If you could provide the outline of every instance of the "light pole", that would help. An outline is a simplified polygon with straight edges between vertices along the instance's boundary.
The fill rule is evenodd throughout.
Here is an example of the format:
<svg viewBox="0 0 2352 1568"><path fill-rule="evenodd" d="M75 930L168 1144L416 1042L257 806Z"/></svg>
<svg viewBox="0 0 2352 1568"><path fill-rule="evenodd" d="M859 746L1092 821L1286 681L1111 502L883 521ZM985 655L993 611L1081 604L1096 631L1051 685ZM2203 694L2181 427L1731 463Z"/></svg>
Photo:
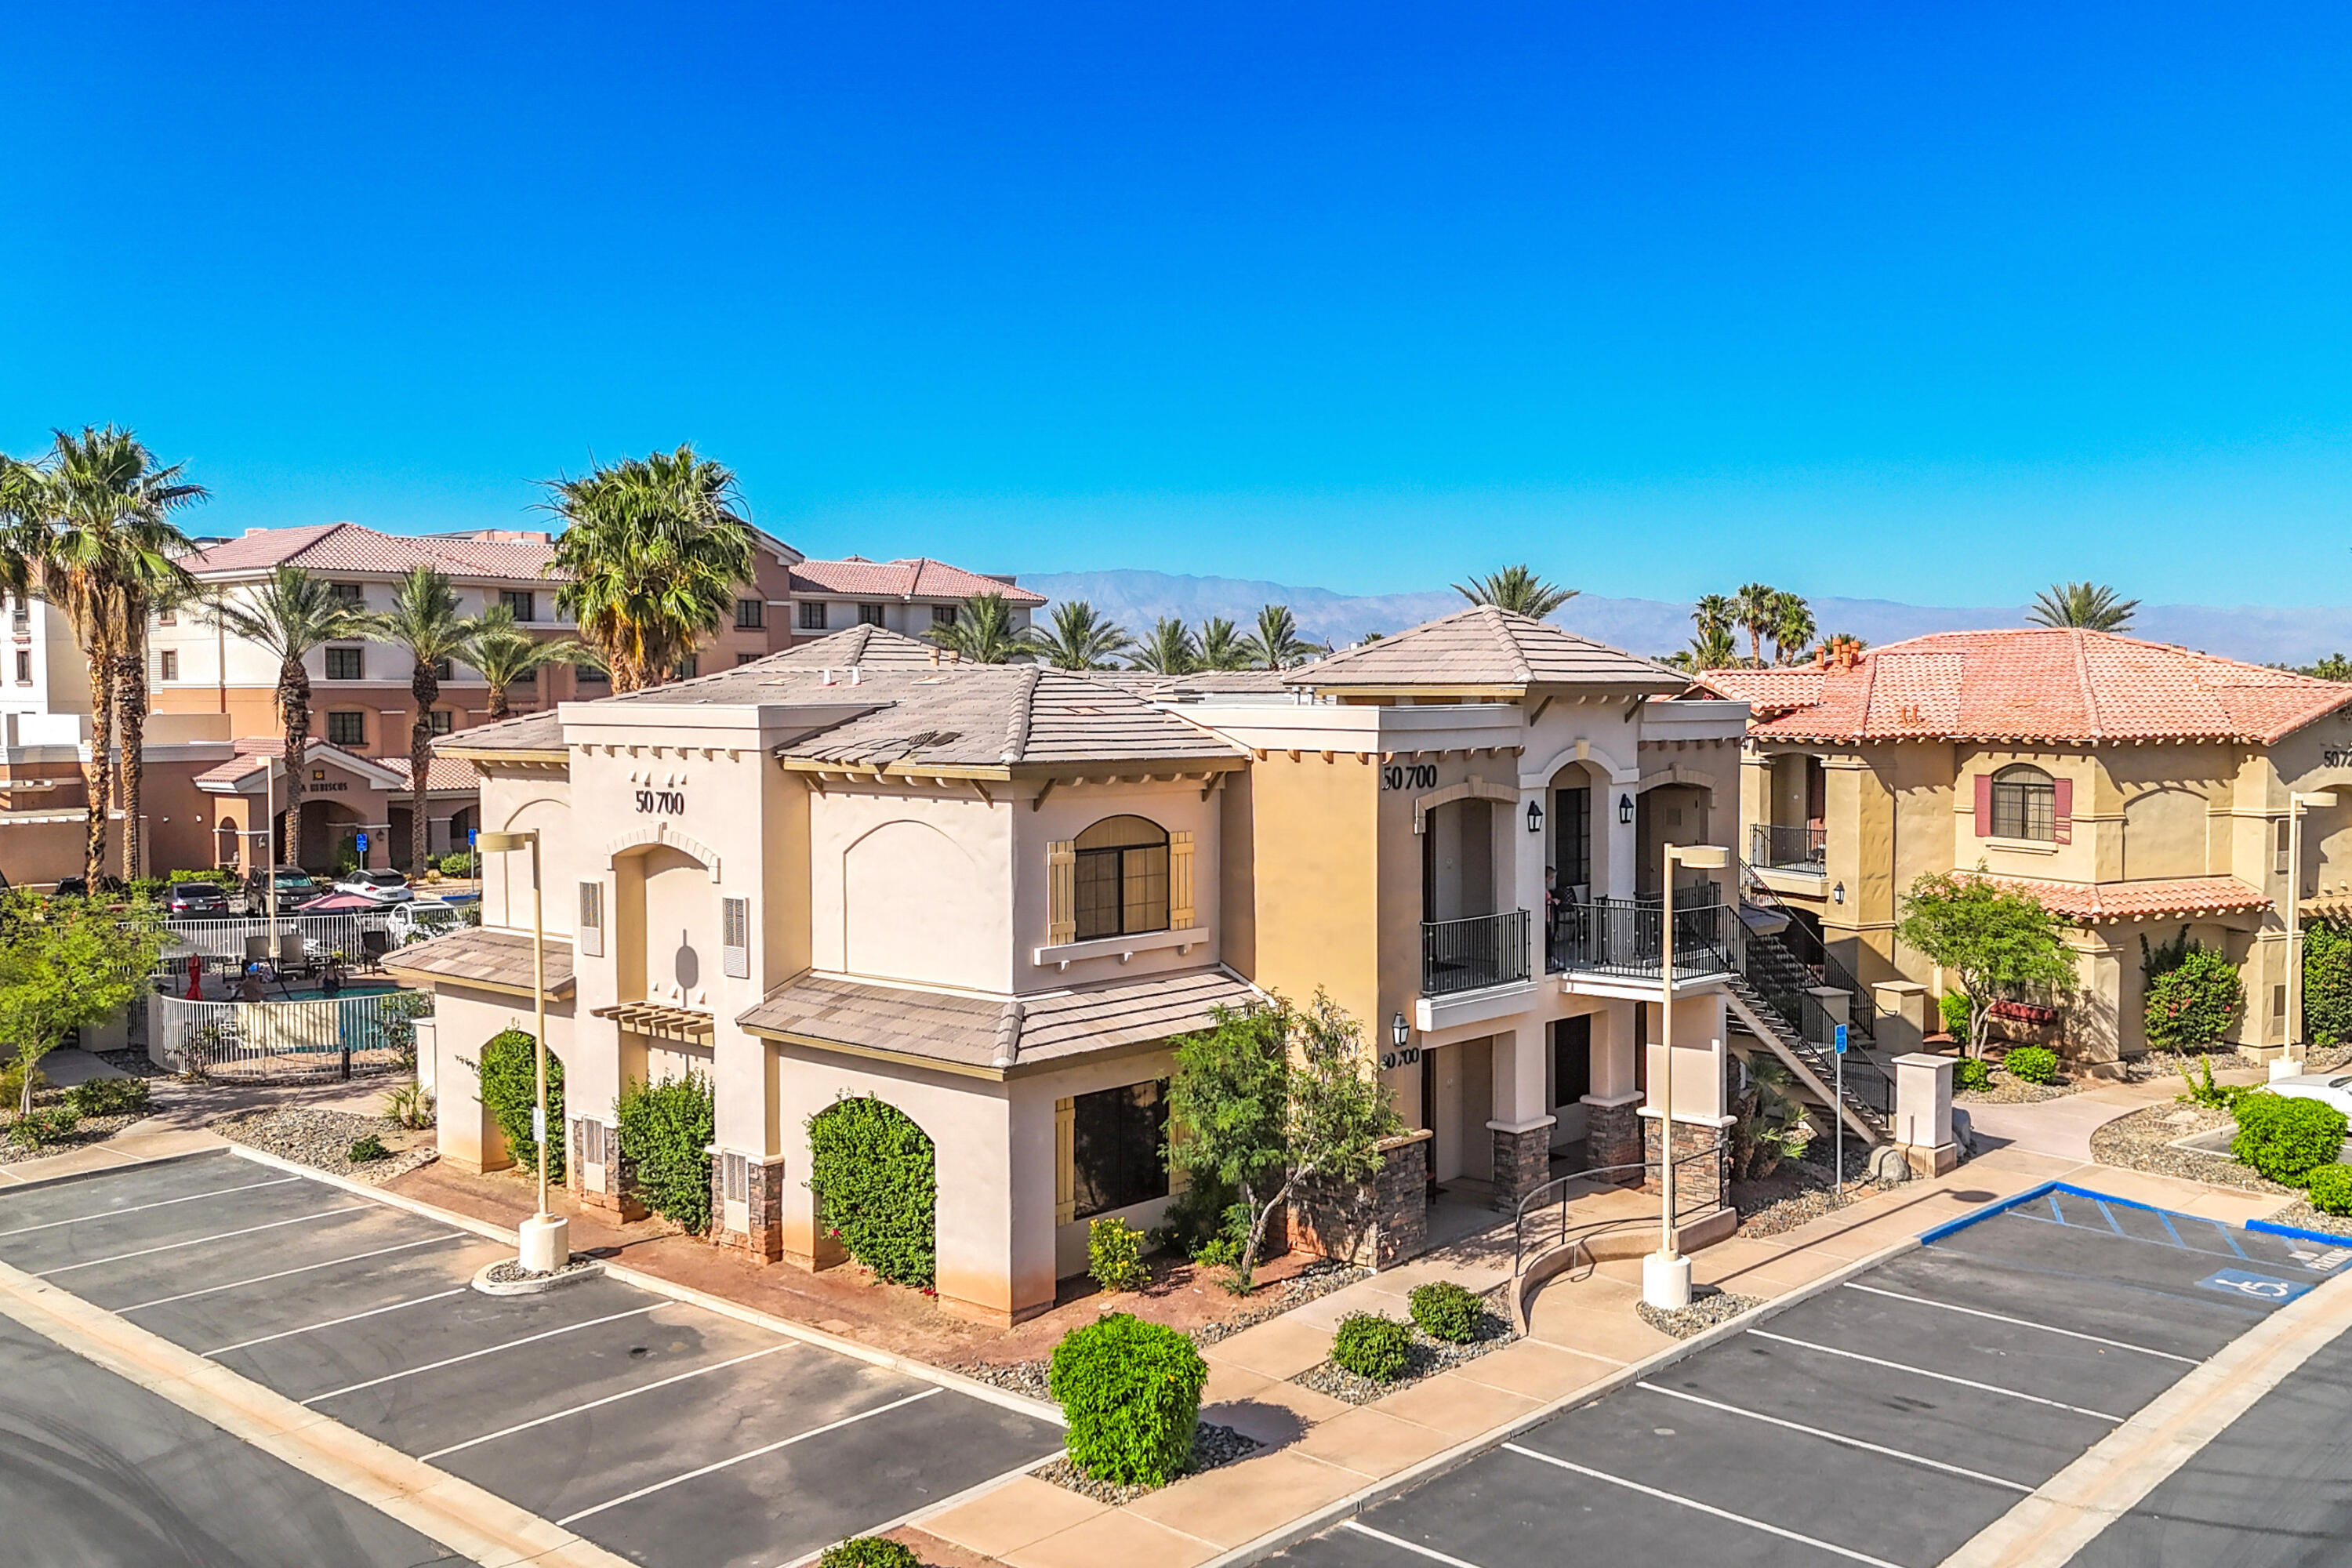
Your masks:
<svg viewBox="0 0 2352 1568"><path fill-rule="evenodd" d="M527 1272L551 1274L569 1262L568 1219L549 1213L549 1123L543 927L540 835L537 829L478 834L476 846L478 853L488 854L529 849L530 865L536 1087L534 1134L538 1158L538 1211L520 1226L519 1265Z"/></svg>
<svg viewBox="0 0 2352 1568"><path fill-rule="evenodd" d="M1713 845L1676 846L1669 843L1663 847L1662 884L1661 994L1659 1126L1662 1201L1661 1249L1643 1259L1643 1300L1652 1306L1671 1311L1688 1307L1691 1294L1691 1262L1676 1247L1676 1183L1673 1148L1673 1122L1674 885L1676 865L1706 869L1722 868L1729 863L1728 850Z"/></svg>
<svg viewBox="0 0 2352 1568"><path fill-rule="evenodd" d="M2285 911L2288 937L2288 979L2285 1042L2282 1056L2270 1064L2269 1077L2273 1079L2297 1075L2302 1069L2303 935L2299 917L2302 814L2306 807L2331 807L2338 802L2335 791L2290 792L2288 861Z"/></svg>

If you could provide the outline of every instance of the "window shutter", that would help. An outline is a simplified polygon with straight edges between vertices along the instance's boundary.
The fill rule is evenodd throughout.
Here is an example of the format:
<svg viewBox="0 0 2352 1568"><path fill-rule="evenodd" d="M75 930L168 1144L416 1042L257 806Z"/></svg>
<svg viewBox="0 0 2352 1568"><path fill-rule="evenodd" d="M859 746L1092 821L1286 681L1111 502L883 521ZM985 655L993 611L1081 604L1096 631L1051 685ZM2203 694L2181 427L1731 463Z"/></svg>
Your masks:
<svg viewBox="0 0 2352 1568"><path fill-rule="evenodd" d="M2063 777L2053 779L2054 842L2061 845L2071 843L2072 830L2072 804L2073 780Z"/></svg>
<svg viewBox="0 0 2352 1568"><path fill-rule="evenodd" d="M1047 945L1070 944L1075 939L1075 841L1055 841L1048 844L1048 910Z"/></svg>
<svg viewBox="0 0 2352 1568"><path fill-rule="evenodd" d="M1990 837L1992 832L1992 776L1989 772L1975 776L1975 835L1979 837Z"/></svg>
<svg viewBox="0 0 2352 1568"><path fill-rule="evenodd" d="M1075 1217L1076 1201L1075 1180L1075 1099L1067 1097L1056 1100L1055 1127L1055 1220L1057 1225L1072 1223Z"/></svg>
<svg viewBox="0 0 2352 1568"><path fill-rule="evenodd" d="M601 956L603 952L602 912L602 887L600 882L583 881L579 884L579 911L577 939L580 952L586 956Z"/></svg>
<svg viewBox="0 0 2352 1568"><path fill-rule="evenodd" d="M1169 925L1171 930L1187 930L1196 924L1193 890L1193 835L1187 830L1171 833Z"/></svg>
<svg viewBox="0 0 2352 1568"><path fill-rule="evenodd" d="M723 953L723 972L729 977L741 979L750 978L748 900L736 898L722 899Z"/></svg>

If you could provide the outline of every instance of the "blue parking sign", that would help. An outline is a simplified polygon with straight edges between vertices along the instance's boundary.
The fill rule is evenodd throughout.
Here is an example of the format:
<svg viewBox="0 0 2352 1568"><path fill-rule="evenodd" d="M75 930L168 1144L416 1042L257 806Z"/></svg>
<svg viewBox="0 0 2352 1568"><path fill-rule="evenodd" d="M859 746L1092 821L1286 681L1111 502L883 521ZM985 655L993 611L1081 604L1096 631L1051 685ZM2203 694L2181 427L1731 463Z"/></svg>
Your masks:
<svg viewBox="0 0 2352 1568"><path fill-rule="evenodd" d="M478 829L468 827L468 845L470 849L475 846Z"/></svg>
<svg viewBox="0 0 2352 1568"><path fill-rule="evenodd" d="M1848 1026L1841 1023L1834 1026L1834 1047L1837 1054L1842 1055L1846 1053L1848 1048Z"/></svg>
<svg viewBox="0 0 2352 1568"><path fill-rule="evenodd" d="M365 831L356 833L356 848L358 852L363 855L369 847L369 836Z"/></svg>

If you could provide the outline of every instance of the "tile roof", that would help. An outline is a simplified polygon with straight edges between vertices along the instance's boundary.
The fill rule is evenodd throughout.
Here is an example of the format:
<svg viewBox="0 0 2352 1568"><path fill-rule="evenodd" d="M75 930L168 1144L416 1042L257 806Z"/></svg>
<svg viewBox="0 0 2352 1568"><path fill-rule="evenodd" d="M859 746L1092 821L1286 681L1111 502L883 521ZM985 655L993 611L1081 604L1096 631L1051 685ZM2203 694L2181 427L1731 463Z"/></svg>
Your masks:
<svg viewBox="0 0 2352 1568"><path fill-rule="evenodd" d="M181 565L202 579L258 574L287 563L317 572L404 573L426 565L454 576L530 582L548 577L553 547L549 542L394 535L346 522L257 531L179 558Z"/></svg>
<svg viewBox="0 0 2352 1568"><path fill-rule="evenodd" d="M767 661L799 668L926 668L957 660L934 643L876 626L862 625L803 643L769 657Z"/></svg>
<svg viewBox="0 0 2352 1568"><path fill-rule="evenodd" d="M2047 910L2075 923L2091 924L2140 919L2180 917L2252 910L2269 907L2272 900L2261 891L2230 875L2192 878L2081 884L1998 877L1987 878L2001 888L2031 895Z"/></svg>
<svg viewBox="0 0 2352 1568"><path fill-rule="evenodd" d="M532 990L532 938L530 934L473 927L394 950L382 960L383 968L395 974L471 984L530 996ZM545 941L544 958L547 994L553 997L570 991L573 982L573 952L568 938L550 936Z"/></svg>
<svg viewBox="0 0 2352 1568"><path fill-rule="evenodd" d="M796 593L958 602L983 595L1002 595L1010 606L1037 607L1047 602L1044 596L1001 578L976 574L929 558L898 559L885 563L853 556L836 561L804 560L792 567L792 590Z"/></svg>
<svg viewBox="0 0 2352 1568"><path fill-rule="evenodd" d="M1019 998L994 998L946 994L809 974L793 982L739 1016L739 1025L755 1031L971 1068L1002 1070L1081 1057L1093 1052L1152 1043L1209 1026L1218 1006L1243 1008L1262 999L1255 988L1225 970L1214 969L1120 982Z"/></svg>
<svg viewBox="0 0 2352 1568"><path fill-rule="evenodd" d="M471 762L460 756L436 754L427 763L427 793L476 791L480 785L480 776ZM376 759L376 764L398 775L401 788L410 787L410 760L404 756Z"/></svg>
<svg viewBox="0 0 2352 1568"><path fill-rule="evenodd" d="M278 736L238 737L232 742L233 757L195 774L193 781L199 788L235 790L241 781L258 774L266 762L283 758L284 741ZM309 740L304 754L306 764L328 760L365 773L369 770L390 770L387 761L365 758L313 736ZM406 773L404 758L399 770L400 782L405 785Z"/></svg>
<svg viewBox="0 0 2352 1568"><path fill-rule="evenodd" d="M1698 677L1703 688L1752 704L1752 738L1839 742L1913 739L2094 742L2120 740L2209 739L2267 744L2352 701L2352 684L2326 681L2115 634L2075 628L2018 628L1934 634L1867 651L1850 667L1709 670Z"/></svg>
<svg viewBox="0 0 2352 1568"><path fill-rule="evenodd" d="M1160 700L1181 700L1189 696L1281 693L1296 690L1288 678L1297 671L1289 669L1253 669L1236 670L1203 670L1171 676L1148 670L1129 669L1078 672L1089 679Z"/></svg>
<svg viewBox="0 0 2352 1568"><path fill-rule="evenodd" d="M559 714L552 708L454 732L433 742L436 756L458 757L487 751L564 752L564 748Z"/></svg>
<svg viewBox="0 0 2352 1568"><path fill-rule="evenodd" d="M1423 686L1526 688L1545 685L1599 687L1627 692L1669 694L1685 690L1690 683L1683 675L1549 624L1488 605L1477 605L1289 671L1282 679L1286 687L1319 689Z"/></svg>

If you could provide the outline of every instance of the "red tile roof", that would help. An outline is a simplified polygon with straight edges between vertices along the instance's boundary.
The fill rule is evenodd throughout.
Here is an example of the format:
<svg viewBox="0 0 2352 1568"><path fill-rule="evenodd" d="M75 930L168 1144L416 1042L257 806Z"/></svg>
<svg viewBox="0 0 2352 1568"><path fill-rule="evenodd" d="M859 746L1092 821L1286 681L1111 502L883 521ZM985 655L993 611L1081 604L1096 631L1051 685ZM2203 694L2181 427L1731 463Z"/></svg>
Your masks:
<svg viewBox="0 0 2352 1568"><path fill-rule="evenodd" d="M455 576L524 581L546 578L553 547L546 539L489 539L389 535L348 521L291 528L258 530L181 558L181 564L199 577L221 577L264 573L287 563L317 572L404 573L426 565Z"/></svg>
<svg viewBox="0 0 2352 1568"><path fill-rule="evenodd" d="M2193 878L2081 884L2005 878L1988 878L2004 889L2029 894L2049 910L2076 923L2088 924L2141 919L2186 917L2266 909L2273 900L2252 887L2230 875Z"/></svg>
<svg viewBox="0 0 2352 1568"><path fill-rule="evenodd" d="M804 560L792 568L792 590L797 593L956 602L990 594L1003 595L1009 605L1033 607L1045 604L1045 597L1003 579L970 572L927 557L878 563L854 556L836 561Z"/></svg>
<svg viewBox="0 0 2352 1568"><path fill-rule="evenodd" d="M1753 738L1828 742L1915 739L2095 742L2118 740L2209 739L2267 744L2352 701L2352 687L2113 634L2074 628L2021 628L1934 634L1868 651L1849 667L1709 670L1698 678L1701 687L1751 703Z"/></svg>

